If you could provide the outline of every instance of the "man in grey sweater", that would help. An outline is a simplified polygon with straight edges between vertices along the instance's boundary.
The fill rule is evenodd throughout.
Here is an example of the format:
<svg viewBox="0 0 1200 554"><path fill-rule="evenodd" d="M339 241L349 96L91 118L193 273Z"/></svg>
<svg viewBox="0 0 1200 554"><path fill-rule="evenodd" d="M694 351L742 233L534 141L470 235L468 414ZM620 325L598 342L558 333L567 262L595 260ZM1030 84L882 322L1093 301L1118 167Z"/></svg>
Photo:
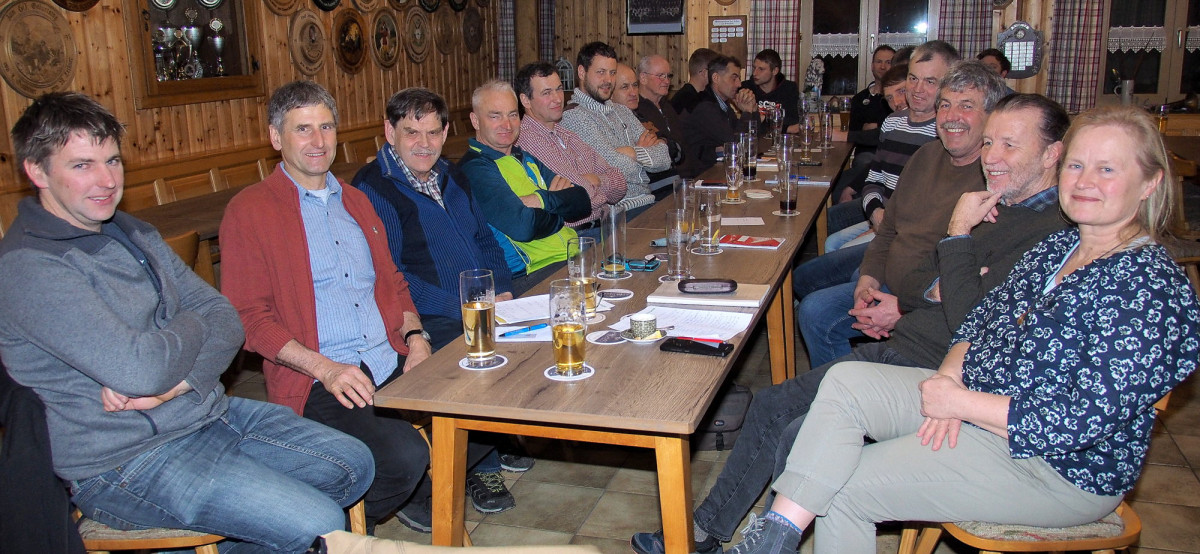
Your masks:
<svg viewBox="0 0 1200 554"><path fill-rule="evenodd" d="M70 485L72 500L86 516L118 529L158 527L182 528L222 535L260 551L303 552L318 535L345 527L343 508L359 500L375 473L369 451L358 440L299 417L284 407L226 396L219 379L245 338L237 314L228 301L191 271L149 225L115 209L123 195L122 125L94 99L78 93L51 93L35 100L11 131L17 158L38 193L20 203L17 218L0 244L0 352L11 378L36 392L44 403L55 472Z"/></svg>

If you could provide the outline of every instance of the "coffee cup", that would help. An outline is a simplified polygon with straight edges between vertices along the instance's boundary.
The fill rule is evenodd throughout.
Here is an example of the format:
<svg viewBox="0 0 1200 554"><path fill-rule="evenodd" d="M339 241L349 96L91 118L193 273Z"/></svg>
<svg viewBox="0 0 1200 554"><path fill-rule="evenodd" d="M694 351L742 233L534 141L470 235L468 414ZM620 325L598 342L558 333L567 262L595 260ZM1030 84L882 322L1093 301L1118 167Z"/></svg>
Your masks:
<svg viewBox="0 0 1200 554"><path fill-rule="evenodd" d="M634 314L629 317L630 329L630 334L636 339L645 339L658 332L657 321L655 314L646 314Z"/></svg>

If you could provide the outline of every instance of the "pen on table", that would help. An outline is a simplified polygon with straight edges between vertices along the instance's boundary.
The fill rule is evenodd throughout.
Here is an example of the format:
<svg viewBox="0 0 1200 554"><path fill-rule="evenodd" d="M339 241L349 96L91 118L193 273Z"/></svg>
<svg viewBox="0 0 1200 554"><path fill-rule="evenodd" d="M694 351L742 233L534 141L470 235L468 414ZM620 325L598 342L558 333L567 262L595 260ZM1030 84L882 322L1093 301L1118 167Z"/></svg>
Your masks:
<svg viewBox="0 0 1200 554"><path fill-rule="evenodd" d="M678 337L674 337L683 340L687 340L705 343L709 343L717 345L724 343L725 342L719 339L705 338L691 337L682 336Z"/></svg>
<svg viewBox="0 0 1200 554"><path fill-rule="evenodd" d="M507 337L525 333L548 327L548 323L541 323L538 324L511 331L506 332L499 335L501 337Z"/></svg>

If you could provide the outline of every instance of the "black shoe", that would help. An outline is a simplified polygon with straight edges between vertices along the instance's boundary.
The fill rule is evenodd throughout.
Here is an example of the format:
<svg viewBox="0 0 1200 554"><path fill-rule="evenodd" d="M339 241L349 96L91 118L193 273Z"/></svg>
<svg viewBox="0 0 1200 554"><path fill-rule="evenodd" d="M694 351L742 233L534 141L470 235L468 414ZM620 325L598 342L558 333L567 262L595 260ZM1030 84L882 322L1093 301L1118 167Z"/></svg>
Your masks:
<svg viewBox="0 0 1200 554"><path fill-rule="evenodd" d="M472 472L467 475L466 486L466 493L470 498L474 507L478 512L487 514L503 512L515 507L515 499L506 487L503 477L500 472L480 473Z"/></svg>
<svg viewBox="0 0 1200 554"><path fill-rule="evenodd" d="M431 497L427 494L419 494L411 499L395 513L396 519L405 526L414 531L426 534L432 533L432 514Z"/></svg>
<svg viewBox="0 0 1200 554"><path fill-rule="evenodd" d="M525 456L509 453L499 453L499 459L503 470L518 473L527 471L533 467L536 461L533 457Z"/></svg>
<svg viewBox="0 0 1200 554"><path fill-rule="evenodd" d="M663 530L652 533L636 533L630 540L631 547L640 554L661 554L665 553ZM720 541L712 535L695 543L694 554L721 554L723 550Z"/></svg>

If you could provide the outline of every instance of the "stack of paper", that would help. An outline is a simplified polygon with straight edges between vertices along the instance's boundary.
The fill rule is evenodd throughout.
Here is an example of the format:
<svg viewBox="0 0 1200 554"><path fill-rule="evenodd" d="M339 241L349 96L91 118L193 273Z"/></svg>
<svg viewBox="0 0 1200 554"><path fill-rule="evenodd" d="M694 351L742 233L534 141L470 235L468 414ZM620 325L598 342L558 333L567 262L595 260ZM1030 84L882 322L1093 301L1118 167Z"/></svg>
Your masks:
<svg viewBox="0 0 1200 554"><path fill-rule="evenodd" d="M719 242L723 246L735 248L742 248L777 250L786 239L783 237L776 238L770 237L757 237L745 235L733 234L728 234L721 237Z"/></svg>
<svg viewBox="0 0 1200 554"><path fill-rule="evenodd" d="M695 310L655 306L649 306L639 312L656 315L658 328L675 327L667 332L667 336L684 336L728 340L747 329L752 319L752 315L743 313ZM627 316L609 327L615 330L622 331L630 329Z"/></svg>
<svg viewBox="0 0 1200 554"><path fill-rule="evenodd" d="M647 302L674 304L707 306L748 307L758 307L765 301L770 289L769 285L747 284L738 283L737 290L730 293L705 294L689 293L684 293L679 290L677 282L666 282L659 286L656 291L647 297Z"/></svg>

